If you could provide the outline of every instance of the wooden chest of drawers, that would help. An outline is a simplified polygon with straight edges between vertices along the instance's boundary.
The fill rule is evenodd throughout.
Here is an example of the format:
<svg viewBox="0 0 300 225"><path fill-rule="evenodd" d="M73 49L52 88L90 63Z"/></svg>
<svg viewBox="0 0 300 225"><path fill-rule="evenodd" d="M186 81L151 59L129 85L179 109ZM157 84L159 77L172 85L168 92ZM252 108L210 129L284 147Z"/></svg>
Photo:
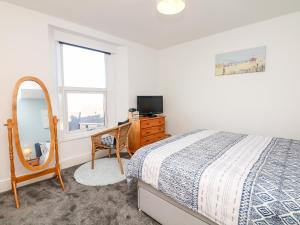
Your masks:
<svg viewBox="0 0 300 225"><path fill-rule="evenodd" d="M130 152L131 151L133 153L137 150L143 146L150 144L163 139L167 136L165 132L165 117L161 116L156 116L158 117L141 117L137 120L132 121L132 125L129 132L129 140L128 138Z"/></svg>

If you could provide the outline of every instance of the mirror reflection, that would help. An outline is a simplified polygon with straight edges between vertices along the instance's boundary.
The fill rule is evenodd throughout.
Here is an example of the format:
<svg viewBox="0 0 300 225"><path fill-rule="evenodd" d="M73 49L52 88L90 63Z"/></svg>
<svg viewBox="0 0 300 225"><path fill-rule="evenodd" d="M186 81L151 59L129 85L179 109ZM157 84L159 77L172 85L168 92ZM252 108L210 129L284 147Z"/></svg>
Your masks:
<svg viewBox="0 0 300 225"><path fill-rule="evenodd" d="M24 81L21 85L18 91L17 102L17 111L18 127L20 142L21 147L24 158L27 162L29 164L34 167L35 166L43 165L47 160L49 155L50 147L50 134L47 102L43 91L39 84L33 81Z"/></svg>

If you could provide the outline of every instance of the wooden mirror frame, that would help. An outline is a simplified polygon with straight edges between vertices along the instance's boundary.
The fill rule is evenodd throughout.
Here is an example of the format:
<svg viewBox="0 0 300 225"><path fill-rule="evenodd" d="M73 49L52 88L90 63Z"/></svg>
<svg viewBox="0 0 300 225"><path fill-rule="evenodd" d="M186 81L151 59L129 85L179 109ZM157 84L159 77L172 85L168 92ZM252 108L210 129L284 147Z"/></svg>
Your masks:
<svg viewBox="0 0 300 225"><path fill-rule="evenodd" d="M39 171L44 169L47 168L52 161L53 159L55 143L55 139L54 122L52 112L52 108L50 99L48 91L46 87L43 82L39 79L35 77L29 76L22 78L18 80L15 86L13 94L12 107L12 114L14 123L13 126L13 132L15 144L18 156L20 160L24 167L30 170L35 171ZM27 82L25 81L31 81L37 83L41 88L44 94L45 100L47 104L48 112L49 129L50 133L50 144L49 155L44 164L36 166L32 166L28 163L24 157L22 150L22 147L20 141L18 125L18 109L17 111L18 104L17 99L20 88L23 82Z"/></svg>
<svg viewBox="0 0 300 225"><path fill-rule="evenodd" d="M13 103L12 109L13 119L8 119L6 124L8 131L9 152L10 166L11 182L12 192L13 192L16 205L16 209L20 207L19 200L17 192L17 184L32 179L52 173L55 174L61 186L62 190L64 190L64 184L61 176L58 149L57 130L57 126L58 120L56 116L53 116L50 98L46 87L43 82L39 79L33 76L26 76L19 79L16 84L13 94ZM17 98L18 92L20 85L25 81L33 81L40 85L45 95L46 100L48 105L48 109L49 125L51 142L50 146L50 150L48 158L44 164L39 166L33 167L27 163L24 157L21 147L20 143L18 127L17 118ZM32 171L37 171L39 172L27 174L22 176L16 176L15 172L14 157L14 149L13 140L15 140L15 144L19 158L23 166L28 169ZM52 160L55 154L55 166L51 168L48 168Z"/></svg>

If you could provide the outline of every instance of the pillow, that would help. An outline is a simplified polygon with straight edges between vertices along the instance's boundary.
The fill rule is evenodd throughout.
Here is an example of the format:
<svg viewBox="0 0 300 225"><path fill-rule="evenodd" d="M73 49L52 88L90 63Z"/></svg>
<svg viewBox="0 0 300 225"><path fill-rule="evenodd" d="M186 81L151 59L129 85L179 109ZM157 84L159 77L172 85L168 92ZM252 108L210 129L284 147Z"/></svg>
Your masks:
<svg viewBox="0 0 300 225"><path fill-rule="evenodd" d="M114 148L115 143L115 139L114 136L110 135L105 135L107 136L102 136L101 141L102 144L111 148Z"/></svg>
<svg viewBox="0 0 300 225"><path fill-rule="evenodd" d="M47 142L42 142L44 143L40 143L40 147L42 155L46 155L48 153L49 149L49 147L47 146L49 146Z"/></svg>
<svg viewBox="0 0 300 225"><path fill-rule="evenodd" d="M48 142L41 142L40 145L40 147L42 155L40 157L40 163L41 165L44 164L47 159L48 159L49 155L50 143Z"/></svg>

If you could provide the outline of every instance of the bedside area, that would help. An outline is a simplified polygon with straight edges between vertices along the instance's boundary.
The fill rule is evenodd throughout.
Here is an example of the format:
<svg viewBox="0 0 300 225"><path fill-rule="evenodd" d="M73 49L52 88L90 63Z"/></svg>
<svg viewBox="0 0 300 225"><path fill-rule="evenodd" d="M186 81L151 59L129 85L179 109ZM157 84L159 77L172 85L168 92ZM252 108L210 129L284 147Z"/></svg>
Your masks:
<svg viewBox="0 0 300 225"><path fill-rule="evenodd" d="M133 153L143 146L153 143L171 136L166 134L165 129L165 116L157 116L155 117L140 117L137 119L132 119L132 125L129 132L128 141L130 152Z"/></svg>

